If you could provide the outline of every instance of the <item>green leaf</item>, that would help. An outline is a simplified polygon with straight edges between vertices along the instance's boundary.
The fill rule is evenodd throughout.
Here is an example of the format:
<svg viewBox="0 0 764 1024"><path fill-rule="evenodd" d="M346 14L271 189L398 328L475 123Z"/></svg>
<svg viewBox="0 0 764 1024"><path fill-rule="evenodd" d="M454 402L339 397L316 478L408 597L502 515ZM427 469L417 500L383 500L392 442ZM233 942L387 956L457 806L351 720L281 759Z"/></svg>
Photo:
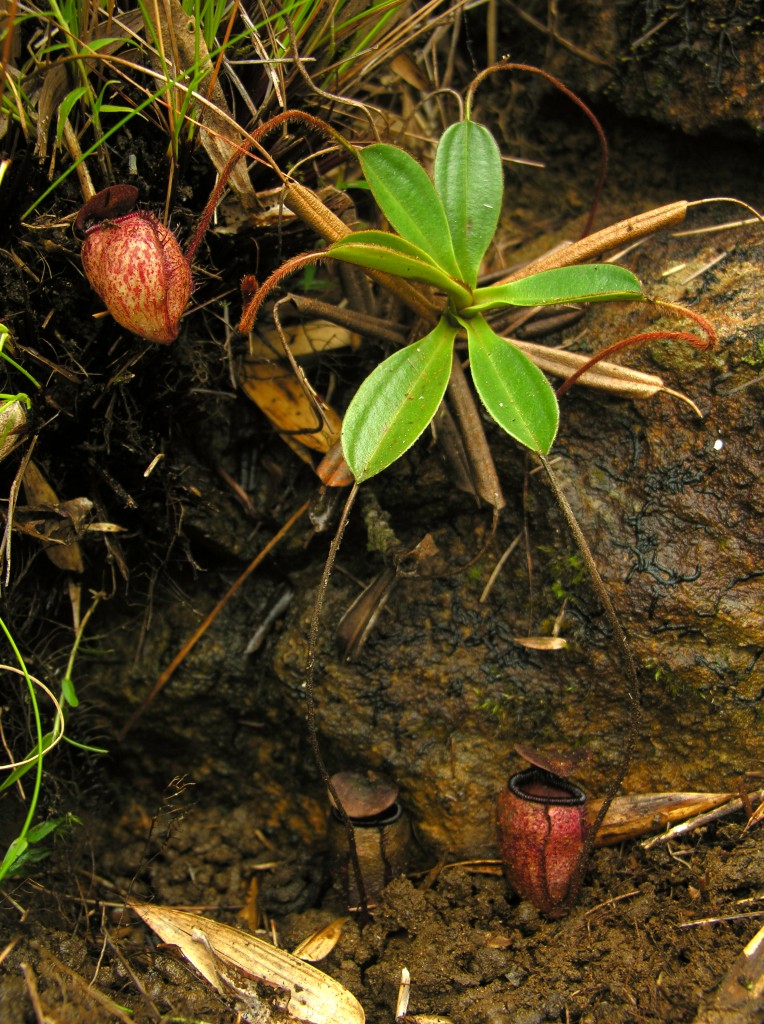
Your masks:
<svg viewBox="0 0 764 1024"><path fill-rule="evenodd" d="M434 168L434 184L445 210L452 237L455 254L463 278L470 287L475 286L482 261L495 233L501 211L503 191L503 172L500 151L491 133L483 126L471 121L463 121L451 126L442 136L437 147Z"/></svg>
<svg viewBox="0 0 764 1024"><path fill-rule="evenodd" d="M29 845L24 837L19 836L10 843L0 865L0 880L9 874L23 862L22 858L27 850Z"/></svg>
<svg viewBox="0 0 764 1024"><path fill-rule="evenodd" d="M619 266L610 264L578 265L545 271L502 285L496 285L477 289L474 294L475 302L464 312L472 313L498 306L508 305L527 306L540 306L575 301L602 301L625 300L637 301L645 299L640 282L631 272Z"/></svg>
<svg viewBox="0 0 764 1024"><path fill-rule="evenodd" d="M445 211L432 182L423 167L405 151L387 144L373 144L360 151L359 157L364 175L379 206L391 225L398 234L431 254L436 262L457 279L460 275Z"/></svg>
<svg viewBox="0 0 764 1024"><path fill-rule="evenodd" d="M450 376L456 327L442 318L430 334L395 353L375 368L362 384L349 406L343 422L341 438L344 457L359 484L379 473L401 457L415 442L433 418L442 400Z"/></svg>
<svg viewBox="0 0 764 1024"><path fill-rule="evenodd" d="M481 315L462 321L467 334L472 377L480 398L491 416L508 434L533 451L546 454L553 444L559 421L559 407L553 390L541 371L527 356L509 342L495 334Z"/></svg>
<svg viewBox="0 0 764 1024"><path fill-rule="evenodd" d="M75 88L66 95L59 106L56 136L56 143L60 146L65 125L70 113L78 101L89 92L88 88L84 86L80 86Z"/></svg>
<svg viewBox="0 0 764 1024"><path fill-rule="evenodd" d="M73 681L68 673L61 679L61 688L63 701L71 707L78 707L79 701Z"/></svg>
<svg viewBox="0 0 764 1024"><path fill-rule="evenodd" d="M334 243L327 250L327 255L339 260L370 269L379 270L401 277L431 284L447 293L461 306L471 301L472 295L443 268L435 263L422 249L404 238L387 232L367 231L353 233Z"/></svg>
<svg viewBox="0 0 764 1024"><path fill-rule="evenodd" d="M60 817L45 821L31 827L26 834L27 841L30 843L36 843L41 841L67 821L67 817Z"/></svg>
<svg viewBox="0 0 764 1024"><path fill-rule="evenodd" d="M345 236L328 247L330 252L346 243L361 243L393 250L426 263L440 270L449 277L448 273L437 261L432 255L417 245L399 235L390 232L378 230L359 230Z"/></svg>

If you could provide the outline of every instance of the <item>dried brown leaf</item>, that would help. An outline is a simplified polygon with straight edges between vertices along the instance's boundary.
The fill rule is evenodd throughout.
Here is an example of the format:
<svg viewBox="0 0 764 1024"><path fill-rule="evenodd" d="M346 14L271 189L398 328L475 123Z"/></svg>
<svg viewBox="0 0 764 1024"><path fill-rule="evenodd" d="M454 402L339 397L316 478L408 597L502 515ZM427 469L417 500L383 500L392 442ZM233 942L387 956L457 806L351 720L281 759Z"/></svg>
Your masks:
<svg viewBox="0 0 764 1024"><path fill-rule="evenodd" d="M242 1015L245 1020L284 1020L284 1012L295 1020L317 1024L364 1024L365 1014L355 997L338 982L304 961L254 936L203 917L171 908L140 904L131 907L166 943L177 945L185 956L213 987L227 995L233 995L243 1004ZM275 1014L264 1016L275 1006Z"/></svg>
<svg viewBox="0 0 764 1024"><path fill-rule="evenodd" d="M647 236L658 230L675 225L683 220L689 204L681 200L634 216L607 227L545 255L508 275L496 283L503 284L543 271L594 260L605 252Z"/></svg>
<svg viewBox="0 0 764 1024"><path fill-rule="evenodd" d="M53 63L45 71L38 101L38 113L36 129L37 137L34 155L40 159L45 159L48 154L48 147L49 133L55 117L61 103L70 89L68 78L67 67L62 63Z"/></svg>
<svg viewBox="0 0 764 1024"><path fill-rule="evenodd" d="M290 369L279 363L264 362L248 358L243 361L239 373L239 384L245 392L259 407L291 447L299 453L302 446L325 454L339 438L342 421L338 414L314 393L311 400L306 394L302 382L295 377ZM316 402L321 412L316 409ZM310 461L306 454L305 461Z"/></svg>
<svg viewBox="0 0 764 1024"><path fill-rule="evenodd" d="M57 528L63 524L54 522L46 525L41 532L49 541L43 549L51 562L60 570L78 573L84 572L84 562L80 547L76 540L70 539L71 527L67 523L67 539L61 540L56 536ZM24 471L23 484L24 491L28 505L46 506L57 512L62 511L57 495L37 465L30 458Z"/></svg>
<svg viewBox="0 0 764 1024"><path fill-rule="evenodd" d="M701 412L688 396L667 387L660 376L639 371L630 367L603 360L581 375L578 383L627 397L638 399L650 398L661 392L667 393L685 402L702 418ZM567 378L592 359L590 354L577 353L514 339L510 339L512 344L524 351L541 370L558 377Z"/></svg>
<svg viewBox="0 0 764 1024"><path fill-rule="evenodd" d="M332 350L350 347L357 348L360 344L360 337L349 330L338 326L327 321L318 319L301 324L294 324L283 327L283 332L293 355L297 357L316 354ZM249 353L252 358L269 360L282 358L284 354L282 341L276 328L264 328L258 330L252 337Z"/></svg>

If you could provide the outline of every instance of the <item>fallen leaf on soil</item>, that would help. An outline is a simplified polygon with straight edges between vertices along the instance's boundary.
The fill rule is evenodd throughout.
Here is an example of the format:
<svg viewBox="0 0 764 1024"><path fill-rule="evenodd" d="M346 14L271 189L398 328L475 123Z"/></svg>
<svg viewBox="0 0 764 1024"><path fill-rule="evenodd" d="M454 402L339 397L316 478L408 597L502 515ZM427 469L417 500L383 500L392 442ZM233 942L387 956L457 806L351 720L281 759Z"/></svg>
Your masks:
<svg viewBox="0 0 764 1024"><path fill-rule="evenodd" d="M239 384L245 392L259 407L279 432L287 444L305 461L312 464L306 448L326 453L339 438L341 427L341 420L337 413L314 393L311 400L306 393L303 383L293 375L291 369L282 364L245 359L239 371Z"/></svg>
<svg viewBox="0 0 764 1024"><path fill-rule="evenodd" d="M358 348L360 344L360 336L343 327L338 326L328 321L318 319L302 324L287 325L283 327L283 334L293 355L297 357L314 355L332 350L347 348ZM250 344L249 357L256 359L271 360L284 358L283 345L278 330L264 328L255 333Z"/></svg>
<svg viewBox="0 0 764 1024"><path fill-rule="evenodd" d="M339 940L348 917L347 916L334 919L325 926L311 934L294 949L293 956L306 961L317 962L328 956Z"/></svg>
<svg viewBox="0 0 764 1024"><path fill-rule="evenodd" d="M249 934L200 916L171 908L140 904L130 906L166 943L178 946L184 955L212 986L224 995L233 996L242 1004L241 1015L245 1021L283 1021L286 1015L308 1024L364 1024L365 1015L361 1006L352 994L332 978L289 953Z"/></svg>

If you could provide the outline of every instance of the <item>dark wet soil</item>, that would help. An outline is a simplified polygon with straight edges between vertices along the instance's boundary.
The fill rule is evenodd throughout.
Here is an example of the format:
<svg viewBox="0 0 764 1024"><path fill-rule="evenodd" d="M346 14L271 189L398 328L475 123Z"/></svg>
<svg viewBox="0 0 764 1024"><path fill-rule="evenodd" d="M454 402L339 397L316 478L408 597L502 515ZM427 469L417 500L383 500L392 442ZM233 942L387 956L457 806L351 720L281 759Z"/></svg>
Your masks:
<svg viewBox="0 0 764 1024"><path fill-rule="evenodd" d="M358 995L372 1024L392 1021L402 967L411 971L410 1013L436 1015L467 1024L534 1024L544 1022L689 1022L758 925L750 915L764 884L764 864L756 834L743 835L740 824L723 824L647 853L635 843L596 852L580 905L563 921L545 922L530 905L513 897L503 879L479 866L444 867L435 878L401 878L388 885L368 924L348 920L336 947L320 966ZM85 856L74 873L59 859L42 888L26 886L13 897L27 912L23 923L6 915L4 935L21 935L7 962L0 1012L7 1024L29 1020L19 968L24 960L36 973L41 1002L61 1021L113 1020L88 992L88 983L142 1020L202 1020L221 1024L237 1020L235 1010L202 983L171 949L160 947L129 914L114 906L112 885L92 876ZM149 810L134 802L115 821L92 832L98 875L138 896L148 893L160 904L193 908L239 927L247 927L240 909L254 878L259 881L259 907L288 949L343 912L337 892L325 891L327 862L320 845L301 847L285 828L261 833L258 806L248 803L221 817L220 808L176 807L166 832L146 843Z"/></svg>

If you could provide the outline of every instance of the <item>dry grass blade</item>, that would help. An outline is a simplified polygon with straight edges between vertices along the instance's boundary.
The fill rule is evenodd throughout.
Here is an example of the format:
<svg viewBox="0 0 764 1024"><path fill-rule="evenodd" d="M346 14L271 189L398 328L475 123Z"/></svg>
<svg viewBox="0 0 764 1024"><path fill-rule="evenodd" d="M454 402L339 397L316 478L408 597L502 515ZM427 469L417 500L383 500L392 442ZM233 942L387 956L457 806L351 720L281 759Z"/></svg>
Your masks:
<svg viewBox="0 0 764 1024"><path fill-rule="evenodd" d="M608 361L602 360L582 374L577 383L604 390L620 395L637 399L646 399L662 392L677 398L689 405L701 419L703 414L690 398L682 393L667 387L661 377ZM567 378L591 360L591 355L572 352L512 339L512 343L523 351L543 370L555 376Z"/></svg>
<svg viewBox="0 0 764 1024"><path fill-rule="evenodd" d="M605 252L647 236L658 230L675 225L683 220L689 204L685 201L677 201L619 222L541 257L500 280L497 284L505 284L543 271L569 266L598 258Z"/></svg>
<svg viewBox="0 0 764 1024"><path fill-rule="evenodd" d="M406 330L403 325L392 323L387 319L360 312L296 294L290 294L290 301L301 314L314 315L338 326L344 327L353 332L354 337L361 334L379 339L401 347L406 344Z"/></svg>
<svg viewBox="0 0 764 1024"><path fill-rule="evenodd" d="M237 148L235 143L226 138L226 133L230 133L232 121L223 90L217 78L213 77L213 65L202 32L189 31L189 17L178 0L166 0L160 26L166 55L178 60L174 74L194 68L205 68L209 71L196 85L196 92L205 94L211 102L204 107L200 120L206 131L202 132L201 142L218 173L224 169ZM258 205L255 193L249 178L247 162L239 161L230 172L229 183L236 192L245 209L252 209ZM242 144L246 138L246 133L240 129Z"/></svg>
<svg viewBox="0 0 764 1024"><path fill-rule="evenodd" d="M245 1020L276 1020L284 1018L270 1015L269 1008L275 996L278 1007L296 1020L317 1024L363 1024L365 1017L362 1007L350 992L332 978L289 953L249 934L200 916L170 908L142 904L131 907L165 942L178 946L183 954L214 988L223 994L235 996L241 1003L250 1005L241 1013Z"/></svg>
<svg viewBox="0 0 764 1024"><path fill-rule="evenodd" d="M514 637L514 642L527 649L543 651L551 651L560 650L566 648L568 644L566 638L555 636L528 636L526 637Z"/></svg>
<svg viewBox="0 0 764 1024"><path fill-rule="evenodd" d="M744 833L757 824L764 820L764 803L762 803L750 816L746 824L744 831Z"/></svg>

